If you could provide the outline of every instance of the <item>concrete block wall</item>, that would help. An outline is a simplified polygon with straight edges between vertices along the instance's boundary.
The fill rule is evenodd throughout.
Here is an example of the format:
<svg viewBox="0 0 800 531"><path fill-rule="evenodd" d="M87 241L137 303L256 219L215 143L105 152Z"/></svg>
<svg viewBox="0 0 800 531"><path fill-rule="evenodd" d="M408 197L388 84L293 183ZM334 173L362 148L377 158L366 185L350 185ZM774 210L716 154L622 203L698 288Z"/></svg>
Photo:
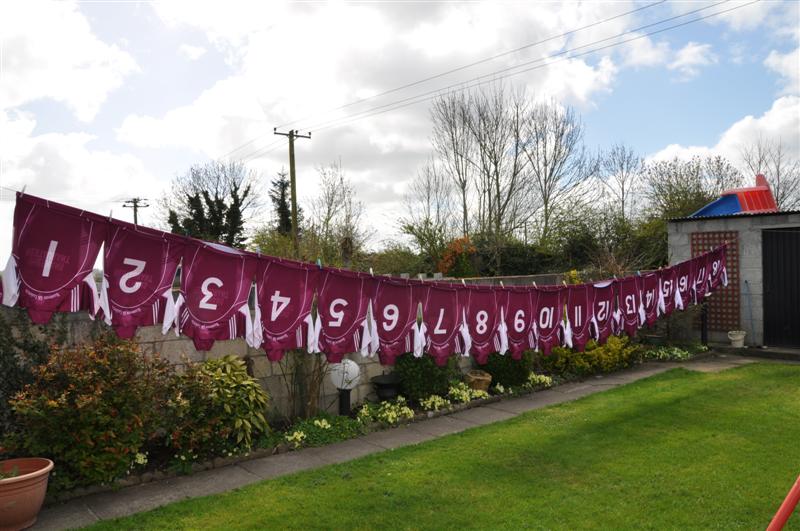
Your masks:
<svg viewBox="0 0 800 531"><path fill-rule="evenodd" d="M753 346L763 346L764 317L763 297L762 230L773 228L800 227L800 213L780 213L771 215L735 216L712 219L684 220L668 222L669 263L675 263L691 258L691 233L699 232L734 231L738 233L739 243L739 268L740 312L741 328L747 332L746 343ZM709 331L710 341L728 342L727 332Z"/></svg>

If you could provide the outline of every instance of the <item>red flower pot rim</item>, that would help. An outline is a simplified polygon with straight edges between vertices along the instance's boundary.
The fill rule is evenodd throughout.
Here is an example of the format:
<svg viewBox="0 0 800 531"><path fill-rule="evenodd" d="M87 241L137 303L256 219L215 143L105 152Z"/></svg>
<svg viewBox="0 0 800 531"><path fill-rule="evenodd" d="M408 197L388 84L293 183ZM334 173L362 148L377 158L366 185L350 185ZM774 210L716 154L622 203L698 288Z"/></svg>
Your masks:
<svg viewBox="0 0 800 531"><path fill-rule="evenodd" d="M16 461L31 463L33 461L38 461L42 466L31 472L20 474L11 478L0 479L0 485L4 486L30 479L36 476L42 475L50 472L54 466L54 462L49 459L45 458L13 458L15 459L0 460L0 464L2 464L4 469L6 469L10 463L10 469L13 469L13 463Z"/></svg>

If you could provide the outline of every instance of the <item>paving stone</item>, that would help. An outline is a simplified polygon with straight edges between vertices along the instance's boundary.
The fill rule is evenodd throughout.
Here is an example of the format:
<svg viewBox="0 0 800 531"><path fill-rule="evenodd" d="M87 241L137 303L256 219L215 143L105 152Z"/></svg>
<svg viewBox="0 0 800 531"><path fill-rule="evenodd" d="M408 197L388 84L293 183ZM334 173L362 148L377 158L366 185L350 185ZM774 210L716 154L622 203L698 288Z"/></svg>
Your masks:
<svg viewBox="0 0 800 531"><path fill-rule="evenodd" d="M99 520L88 508L84 503L75 501L64 504L56 505L44 508L40 513L36 523L31 529L38 531L46 531L86 527L87 526Z"/></svg>
<svg viewBox="0 0 800 531"><path fill-rule="evenodd" d="M432 419L419 422L410 425L408 428L432 436L438 437L460 432L476 426L472 423L457 419L451 416L443 416Z"/></svg>
<svg viewBox="0 0 800 531"><path fill-rule="evenodd" d="M177 487L177 477L165 480L122 489L116 492L109 492L92 495L82 498L83 503L100 519L109 519L128 515L138 512L145 511L189 497Z"/></svg>
<svg viewBox="0 0 800 531"><path fill-rule="evenodd" d="M453 418L466 421L478 425L482 425L509 419L516 416L515 414L493 408L493 405L484 406L476 408L468 409L452 415Z"/></svg>
<svg viewBox="0 0 800 531"><path fill-rule="evenodd" d="M515 414L520 414L535 409L543 407L544 406L539 403L526 397L508 399L492 404L491 408Z"/></svg>
<svg viewBox="0 0 800 531"><path fill-rule="evenodd" d="M367 443L372 444L385 449L393 449L426 441L435 438L435 436L425 433L404 426L381 431L374 432L360 439Z"/></svg>
<svg viewBox="0 0 800 531"><path fill-rule="evenodd" d="M177 478L177 487L181 490L189 497L196 497L214 494L238 488L256 482L261 481L261 477L252 473L241 467L235 465L233 466L228 466L218 469L207 470L190 475Z"/></svg>
<svg viewBox="0 0 800 531"><path fill-rule="evenodd" d="M258 476L263 479L268 479L325 465L327 463L312 449L285 453L240 463L239 466L249 472Z"/></svg>
<svg viewBox="0 0 800 531"><path fill-rule="evenodd" d="M360 439L352 439L315 449L320 451L314 454L327 464L339 463L359 458L374 453L382 451L382 448L366 442Z"/></svg>

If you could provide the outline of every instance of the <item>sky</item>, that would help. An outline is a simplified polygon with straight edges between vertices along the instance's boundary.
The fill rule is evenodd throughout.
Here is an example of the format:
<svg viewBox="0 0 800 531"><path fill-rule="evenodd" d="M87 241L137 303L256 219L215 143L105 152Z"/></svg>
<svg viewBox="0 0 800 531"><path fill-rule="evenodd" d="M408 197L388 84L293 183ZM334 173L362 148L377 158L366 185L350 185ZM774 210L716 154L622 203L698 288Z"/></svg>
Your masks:
<svg viewBox="0 0 800 531"><path fill-rule="evenodd" d="M0 261L10 253L14 192L25 186L28 193L130 221L133 213L120 202L135 195L154 202L168 190L171 179L192 165L214 159L240 159L257 174L265 192L277 172L288 166L286 137L273 136L273 128L312 131L312 139L296 141L298 193L301 206L316 194L318 167L339 160L366 206L367 223L376 231L371 246L398 238L406 188L430 154L429 100L375 115L368 112L392 109L389 104L460 87L475 79L526 88L532 98L554 99L577 110L583 119L587 147L600 150L624 142L648 160L716 153L737 160L741 147L761 136L780 139L791 156L800 156L800 4L791 1L537 2L258 2L254 1L56 2L9 0L0 4L0 201ZM156 207L140 211L141 223L158 226ZM709 17L680 27L669 27L705 16Z"/></svg>

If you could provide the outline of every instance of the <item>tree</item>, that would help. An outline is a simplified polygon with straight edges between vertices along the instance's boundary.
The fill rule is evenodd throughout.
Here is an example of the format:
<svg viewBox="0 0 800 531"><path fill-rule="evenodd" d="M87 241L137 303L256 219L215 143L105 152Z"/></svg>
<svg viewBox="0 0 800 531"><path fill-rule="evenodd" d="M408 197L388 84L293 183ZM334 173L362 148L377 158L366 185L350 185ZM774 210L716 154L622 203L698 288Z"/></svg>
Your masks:
<svg viewBox="0 0 800 531"><path fill-rule="evenodd" d="M784 148L783 142L779 139L766 139L760 136L757 141L742 148L740 154L746 168L751 174L763 174L769 182L779 210L791 210L800 208L800 160L791 157Z"/></svg>
<svg viewBox="0 0 800 531"><path fill-rule="evenodd" d="M255 186L256 176L245 168L241 162L223 162L213 161L205 164L192 166L187 172L176 177L172 183L171 192L163 197L161 203L165 221L173 232L211 241L220 242L230 246L243 247L246 242L244 220L252 218L259 210L259 195Z"/></svg>
<svg viewBox="0 0 800 531"><path fill-rule="evenodd" d="M291 194L290 185L287 172L283 169L277 173L277 178L272 181L270 190L268 194L273 205L273 212L275 216L275 229L279 234L291 236L292 228L290 194ZM300 227L302 220L302 209L298 206L297 212L298 220L298 227Z"/></svg>
<svg viewBox="0 0 800 531"><path fill-rule="evenodd" d="M634 153L633 149L622 144L615 144L605 153L601 155L598 175L606 190L610 194L611 203L607 206L624 221L631 218L634 197L638 190L643 163L642 159Z"/></svg>

